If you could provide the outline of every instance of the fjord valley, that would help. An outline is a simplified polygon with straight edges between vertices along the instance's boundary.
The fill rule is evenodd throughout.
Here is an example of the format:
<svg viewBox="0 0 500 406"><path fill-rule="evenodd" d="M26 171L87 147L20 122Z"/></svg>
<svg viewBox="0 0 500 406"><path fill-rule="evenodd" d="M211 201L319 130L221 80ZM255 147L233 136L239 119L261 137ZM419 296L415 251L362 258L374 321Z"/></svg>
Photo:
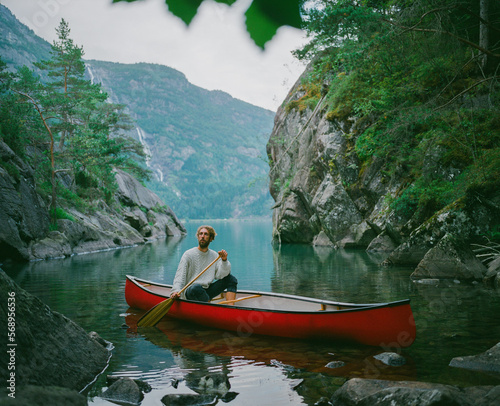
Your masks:
<svg viewBox="0 0 500 406"><path fill-rule="evenodd" d="M265 144L272 128L274 113L236 99L221 91L209 91L190 84L182 73L161 65L143 64L127 65L93 60L86 62L87 71L92 80L102 84L114 102L126 105L135 124L133 131L150 155L148 165L153 172L149 186L183 218L236 218L270 216L271 199L268 190Z"/></svg>
<svg viewBox="0 0 500 406"><path fill-rule="evenodd" d="M151 406L181 401L188 404L357 405L388 401L397 405L453 404L495 406L499 403L500 328L496 317L500 302L500 166L499 6L496 2L463 0L382 1L322 0L300 10L303 28L309 35L309 43L293 52L306 68L275 113L233 98L229 94L192 85L183 73L160 64L111 62L84 58L84 47L71 42L70 26L63 18L53 45L39 38L0 5L0 178L2 194L0 201L0 292L16 297L16 371L13 391L28 402L45 394L52 400L73 396L74 402L107 406L116 401ZM145 311L126 304L126 281L137 280L155 301L154 287L172 283L184 251L195 247L198 227L209 223L218 231L212 249L226 250L241 296L239 302L202 304L212 321L222 307L233 318L208 325L175 318L188 300L158 320L156 327L137 327ZM266 311L278 309L270 297L305 297L310 304L301 325L284 336L255 335L266 330ZM345 339L296 339L322 315L344 318L332 333ZM386 319L375 326L363 310L388 308L396 313L401 305L404 322L389 335L376 336L377 327L397 325ZM285 320L295 309L279 309L272 320ZM281 2L282 11L298 8L300 1ZM265 313L256 311L260 302L269 302ZM345 337L363 337L368 346ZM272 329L286 332L289 323Z"/></svg>

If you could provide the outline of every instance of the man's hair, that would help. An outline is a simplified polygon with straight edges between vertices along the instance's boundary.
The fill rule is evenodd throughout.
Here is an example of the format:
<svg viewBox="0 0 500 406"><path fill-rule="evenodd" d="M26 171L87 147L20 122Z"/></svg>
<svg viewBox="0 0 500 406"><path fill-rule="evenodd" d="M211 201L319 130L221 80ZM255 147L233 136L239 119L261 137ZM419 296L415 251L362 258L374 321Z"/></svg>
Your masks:
<svg viewBox="0 0 500 406"><path fill-rule="evenodd" d="M197 237L201 229L205 228L209 232L210 240L211 241L213 241L214 240L216 235L217 235L213 227L205 225L201 225L197 230L196 236L197 234Z"/></svg>

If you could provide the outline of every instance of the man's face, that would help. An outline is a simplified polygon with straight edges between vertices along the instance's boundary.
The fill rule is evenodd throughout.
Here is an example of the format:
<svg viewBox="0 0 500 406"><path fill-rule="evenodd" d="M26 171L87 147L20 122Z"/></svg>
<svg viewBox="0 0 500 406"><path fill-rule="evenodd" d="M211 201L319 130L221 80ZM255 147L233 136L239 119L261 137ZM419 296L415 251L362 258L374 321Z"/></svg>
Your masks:
<svg viewBox="0 0 500 406"><path fill-rule="evenodd" d="M200 229L197 235L199 246L200 248L204 248L203 249L208 247L211 241L209 231L205 228L201 228L203 229Z"/></svg>

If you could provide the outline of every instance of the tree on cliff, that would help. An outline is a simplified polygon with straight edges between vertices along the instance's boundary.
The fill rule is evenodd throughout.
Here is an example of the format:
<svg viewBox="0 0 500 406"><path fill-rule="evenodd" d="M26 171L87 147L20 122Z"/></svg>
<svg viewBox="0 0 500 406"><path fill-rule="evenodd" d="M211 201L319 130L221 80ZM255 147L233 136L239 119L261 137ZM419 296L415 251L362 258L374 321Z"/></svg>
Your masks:
<svg viewBox="0 0 500 406"><path fill-rule="evenodd" d="M104 102L107 98L107 94L99 92L101 88L84 79L85 65L82 58L84 54L83 47L77 46L69 36L70 30L67 22L62 18L59 27L55 29L59 38L53 42L51 53L51 59L42 61L34 64L39 69L46 72L50 80L45 83L45 91L56 98L53 102L54 108L62 119L55 128L60 135L59 146L59 150L63 150L66 138L73 133L76 125L75 121L78 109L81 104L93 99L99 102Z"/></svg>
<svg viewBox="0 0 500 406"><path fill-rule="evenodd" d="M309 44L295 52L299 58L311 61L311 68L302 83L304 96L289 103L288 109L312 107L322 100L329 119L349 122L349 118L356 117L358 125L352 129L353 151L359 160L360 169L374 159L384 164L388 178L396 176L405 178L407 187L399 191L391 206L398 214L423 219L461 198L476 198L500 186L500 128L498 124L500 101L500 3L491 1L455 0L388 1L384 0L319 0L310 3L304 10L305 27L311 39ZM432 171L423 168L431 153L438 154ZM443 168L453 168L454 174L445 178Z"/></svg>
<svg viewBox="0 0 500 406"><path fill-rule="evenodd" d="M21 68L10 80L2 80L10 89L4 94L3 103L14 94L18 103L28 105L35 114L38 122L37 133L42 128L49 140L48 145L49 179L51 191L51 202L50 207L53 223L56 219L58 188L61 178L71 179L72 187L82 197L93 199L102 196L109 201L116 187L113 169L117 167L127 169L142 178L147 177L148 172L138 164L136 158L143 157L144 153L140 144L120 134L119 130L129 127L130 119L123 111L126 106L107 103L107 94L101 91L100 85L96 85L85 79L85 66L83 60L83 49L75 45L69 36L70 31L66 22L62 20L57 30L58 38L52 45L51 59L35 64L47 75L41 78L26 67ZM16 111L16 114L27 117L28 112ZM16 104L9 103L12 113ZM25 145L29 144L30 139L25 139ZM20 122L29 122L21 117Z"/></svg>

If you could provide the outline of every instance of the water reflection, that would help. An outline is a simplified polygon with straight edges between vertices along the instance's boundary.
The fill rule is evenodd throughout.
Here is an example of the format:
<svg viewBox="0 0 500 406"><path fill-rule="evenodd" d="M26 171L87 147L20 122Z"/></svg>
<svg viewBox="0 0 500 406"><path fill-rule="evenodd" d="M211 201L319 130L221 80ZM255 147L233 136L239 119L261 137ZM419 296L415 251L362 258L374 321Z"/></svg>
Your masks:
<svg viewBox="0 0 500 406"><path fill-rule="evenodd" d="M154 390L146 396L142 406L161 404L161 397L169 393L193 393L196 381L208 372L219 372L227 375L231 386L230 392L239 393L229 404L268 404L268 399L280 399L283 404L313 404L322 396L327 396L346 379L353 376L392 379L414 379L458 385L500 384L499 377L447 367L452 357L481 353L497 343L500 333L497 313L500 306L500 290L487 289L482 286L442 282L437 285L414 283L408 278L413 269L379 267L382 258L359 251L289 245L274 248L271 243L272 223L260 221L212 222L218 234L212 248L227 250L241 289L269 291L357 303L384 302L410 298L417 326L417 338L414 344L403 353L408 362L404 367L388 367L379 364L372 356L384 350L345 344L309 342L265 337L240 337L234 334L169 320L162 321L154 333L134 331L132 318L139 316L126 303L124 297L125 275L129 274L146 279L171 283L182 253L196 244L195 231L200 222L187 222L188 235L154 242L133 248L75 256L70 258L24 264L4 264L3 269L21 286L38 297L53 309L71 318L88 331L96 331L115 346L107 374L136 377L150 382ZM99 395L106 385L104 376L91 391L91 404L111 404L100 399ZM345 367L332 369L325 366L331 361L345 361ZM177 379L178 388L171 386Z"/></svg>
<svg viewBox="0 0 500 406"><path fill-rule="evenodd" d="M411 282L409 278L411 270L406 270L408 278L404 280L395 277L391 270L379 267L380 257L371 256L363 251L349 250L336 250L332 248L294 245L287 245L273 250L274 273L272 277L272 291L346 302L368 303L393 301L407 298L406 293L408 286ZM398 286L402 282L405 286Z"/></svg>
<svg viewBox="0 0 500 406"><path fill-rule="evenodd" d="M227 379L233 404L269 404L270 393L272 389L272 404L289 404L290 397L295 398L295 404L311 404L317 401L320 396L331 396L334 390L344 382L346 378L357 377L383 379L412 380L416 378L415 366L410 357L407 358L407 365L400 367L391 367L383 364L372 357L383 351L379 348L341 344L332 345L324 342L314 342L262 336L242 336L235 333L207 328L171 319L165 318L154 328L143 328L137 331L137 321L143 313L129 308L124 319L128 327L127 333L130 337L143 338L157 349L162 348L172 355L178 368L175 378L170 370L170 381L179 381L185 386L178 391L183 392L187 388L197 393L206 394L199 384L205 377L216 375L221 382ZM330 361L341 361L346 365L339 368L326 367ZM129 375L128 370L114 372L119 375ZM165 380L165 371L161 371L161 379ZM264 391L255 391L255 384ZM321 381L320 388L315 386Z"/></svg>
<svg viewBox="0 0 500 406"><path fill-rule="evenodd" d="M298 340L275 337L242 335L234 332L217 330L167 318L163 319L155 328L143 328L137 331L137 321L143 313L129 308L125 321L128 327L127 334L143 336L149 341L160 347L167 348L173 352L183 349L188 349L197 353L210 354L229 359L234 357L268 365L274 365L278 363L292 367L289 371L302 371L326 373L333 376L354 377L372 377L375 373L379 378L390 379L388 378L413 380L415 376L415 370L410 358L403 368L388 367L372 358L383 351L383 349L352 344L338 343L334 344L322 341L312 341ZM341 368L332 368L325 366L332 361L341 361L346 364Z"/></svg>

